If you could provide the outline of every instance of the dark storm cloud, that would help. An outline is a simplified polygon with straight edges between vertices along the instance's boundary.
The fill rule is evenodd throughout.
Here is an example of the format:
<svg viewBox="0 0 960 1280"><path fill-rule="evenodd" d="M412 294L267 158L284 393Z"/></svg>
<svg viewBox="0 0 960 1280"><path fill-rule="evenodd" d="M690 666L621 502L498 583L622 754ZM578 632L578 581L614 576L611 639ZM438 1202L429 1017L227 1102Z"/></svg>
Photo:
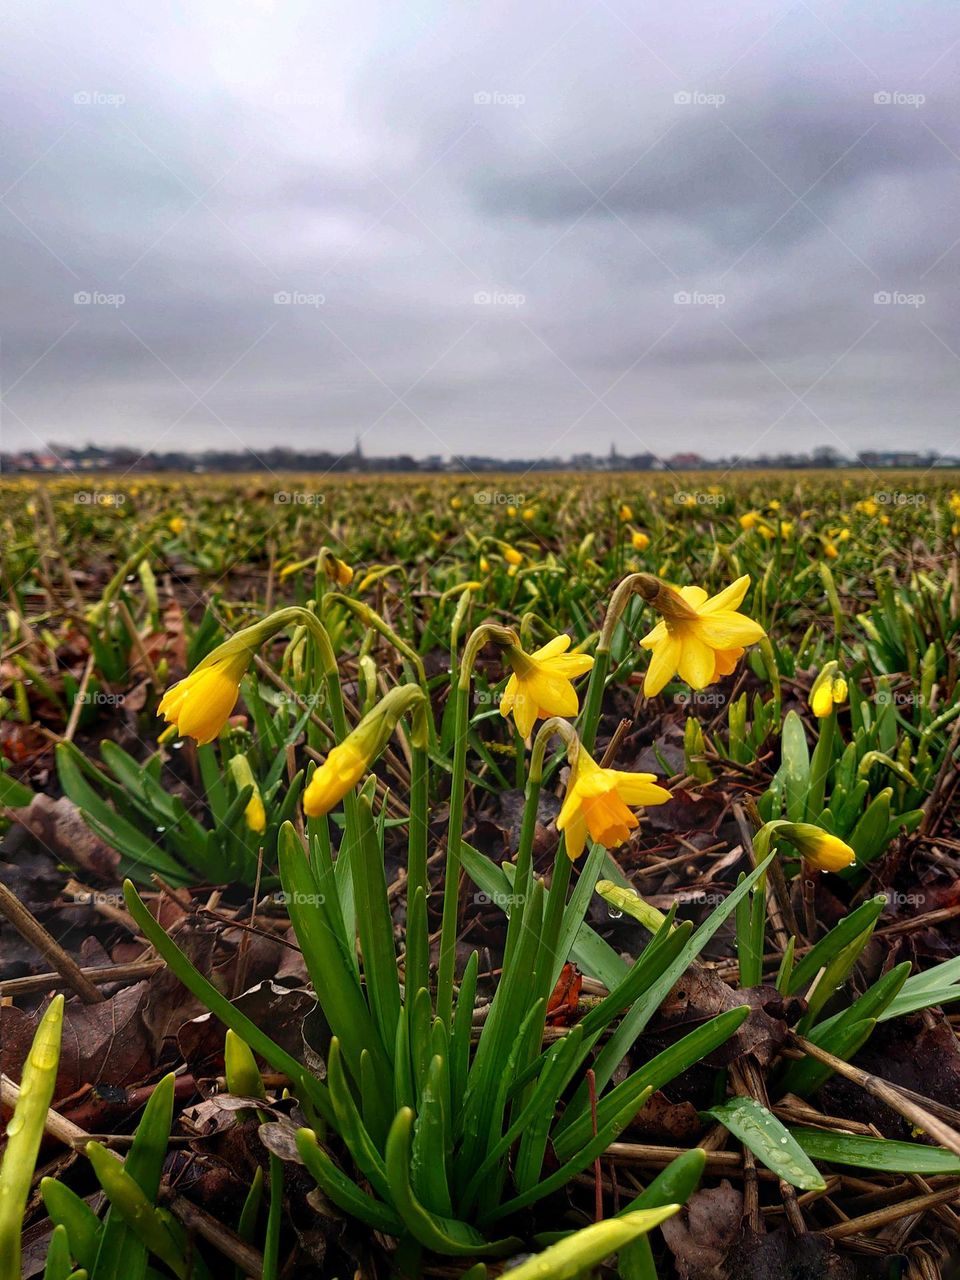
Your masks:
<svg viewBox="0 0 960 1280"><path fill-rule="evenodd" d="M6 125L0 157L4 448L36 447L42 439L189 447L277 442L348 449L359 434L368 452L558 454L610 445L727 452L829 444L847 451L913 441L956 452L960 333L954 305L960 263L959 13L945 5L830 11L805 4L749 5L731 13L610 3L399 8L364 3L330 22L312 5L201 6L186 11L88 1L13 7L6 27L0 94Z"/></svg>

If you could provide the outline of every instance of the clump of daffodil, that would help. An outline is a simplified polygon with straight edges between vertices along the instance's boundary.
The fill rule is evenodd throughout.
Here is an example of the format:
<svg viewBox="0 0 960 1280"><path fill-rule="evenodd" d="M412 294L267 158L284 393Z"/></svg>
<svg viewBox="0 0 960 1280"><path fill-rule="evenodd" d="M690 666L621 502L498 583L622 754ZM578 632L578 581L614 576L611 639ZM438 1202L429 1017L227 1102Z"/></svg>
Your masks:
<svg viewBox="0 0 960 1280"><path fill-rule="evenodd" d="M662 620L640 641L641 646L653 652L644 682L644 695L655 696L677 672L693 689L702 689L733 671L746 646L761 640L766 634L760 624L738 612L750 582L749 575L744 575L716 596L709 597L703 588L696 586L676 588L651 577L643 583L642 595L662 614Z"/></svg>
<svg viewBox="0 0 960 1280"><path fill-rule="evenodd" d="M424 707L426 697L417 685L405 685L393 688L363 718L344 740L331 749L322 765L315 771L303 795L303 810L310 817L319 817L329 812L350 791L359 783L382 752L399 720L407 711L414 710L414 728L410 738L413 745L425 747L428 737Z"/></svg>
<svg viewBox="0 0 960 1280"><path fill-rule="evenodd" d="M579 710L578 697L572 683L573 679L591 670L595 661L590 655L566 652L572 642L569 636L560 634L529 655L519 645L507 644L503 652L513 672L508 681L500 702L500 714L506 718L512 713L518 731L524 739L528 737L537 719L545 719L551 716L575 717Z"/></svg>
<svg viewBox="0 0 960 1280"><path fill-rule="evenodd" d="M240 792L250 785L253 789L244 811L244 819L249 830L255 834L262 834L266 828L266 816L262 797L246 755L239 753L229 759L228 768Z"/></svg>
<svg viewBox="0 0 960 1280"><path fill-rule="evenodd" d="M878 504L874 498L870 498L859 501L855 504L855 510L859 513L872 517L877 515L879 508Z"/></svg>
<svg viewBox="0 0 960 1280"><path fill-rule="evenodd" d="M618 848L640 824L630 806L647 806L665 803L671 798L670 792L656 783L655 775L602 768L581 745L577 751L565 797L557 822L557 829L565 833L567 854L571 860L577 859L583 851L588 833L593 841L607 848Z"/></svg>
<svg viewBox="0 0 960 1280"><path fill-rule="evenodd" d="M646 533L638 530L634 530L631 535L631 543L634 550L641 552L647 549L650 544L650 538Z"/></svg>
<svg viewBox="0 0 960 1280"><path fill-rule="evenodd" d="M824 719L832 713L835 706L841 705L847 700L848 690L847 682L839 672L837 661L830 661L823 667L813 684L810 695L810 706L817 719Z"/></svg>

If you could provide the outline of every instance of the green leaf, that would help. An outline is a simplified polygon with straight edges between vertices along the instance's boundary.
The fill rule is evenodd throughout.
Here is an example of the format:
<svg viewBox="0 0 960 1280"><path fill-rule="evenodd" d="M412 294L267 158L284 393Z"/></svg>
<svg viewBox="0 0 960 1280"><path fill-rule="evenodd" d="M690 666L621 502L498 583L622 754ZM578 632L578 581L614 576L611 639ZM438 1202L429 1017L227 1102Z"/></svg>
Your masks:
<svg viewBox="0 0 960 1280"><path fill-rule="evenodd" d="M735 1097L715 1107L708 1109L707 1113L726 1127L767 1167L788 1183L803 1190L824 1190L824 1180L802 1148L782 1123L762 1104L750 1097Z"/></svg>
<svg viewBox="0 0 960 1280"><path fill-rule="evenodd" d="M299 1129L295 1139L298 1152L308 1171L328 1198L339 1208L351 1216L389 1235L400 1236L403 1232L403 1224L391 1208L364 1192L350 1179L338 1169L319 1145L316 1134L311 1129Z"/></svg>
<svg viewBox="0 0 960 1280"><path fill-rule="evenodd" d="M387 1141L386 1164L392 1199L405 1227L416 1240L435 1252L450 1256L500 1256L514 1252L521 1242L515 1238L487 1243L482 1235L467 1223L429 1213L413 1194L410 1177L411 1137L414 1119L413 1110L405 1107L397 1113Z"/></svg>
<svg viewBox="0 0 960 1280"><path fill-rule="evenodd" d="M788 993L792 995L798 993L806 987L824 966L867 930L871 931L886 906L886 897L878 896L866 902L843 919L802 957L795 964L788 985Z"/></svg>
<svg viewBox="0 0 960 1280"><path fill-rule="evenodd" d="M960 1157L945 1149L924 1144L899 1141L798 1127L790 1130L792 1136L807 1155L816 1160L890 1173L918 1174L924 1176L960 1176Z"/></svg>

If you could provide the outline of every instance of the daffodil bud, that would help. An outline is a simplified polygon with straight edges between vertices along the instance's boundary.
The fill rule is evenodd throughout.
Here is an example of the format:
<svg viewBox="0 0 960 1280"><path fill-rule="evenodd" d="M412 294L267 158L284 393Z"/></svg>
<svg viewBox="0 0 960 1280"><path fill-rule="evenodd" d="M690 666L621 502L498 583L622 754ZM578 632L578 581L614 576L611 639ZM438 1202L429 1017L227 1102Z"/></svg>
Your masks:
<svg viewBox="0 0 960 1280"><path fill-rule="evenodd" d="M817 718L822 719L830 715L836 706L846 702L848 690L847 681L838 674L838 662L830 661L823 668L817 677L811 689L809 705Z"/></svg>
<svg viewBox="0 0 960 1280"><path fill-rule="evenodd" d="M795 847L807 865L816 870L838 872L855 863L856 857L854 850L838 837L811 823L776 820L764 825L754 838L754 847L758 857L765 856L771 840L775 837L783 837Z"/></svg>
<svg viewBox="0 0 960 1280"><path fill-rule="evenodd" d="M365 716L343 742L333 747L324 762L314 773L304 793L303 808L308 817L318 817L329 812L363 777L382 752L401 717L408 712L413 712L412 744L419 749L425 749L428 741L426 698L419 686L408 685L395 687Z"/></svg>
<svg viewBox="0 0 960 1280"><path fill-rule="evenodd" d="M228 767L238 789L242 791L248 785L254 788L244 811L245 821L250 831L256 834L262 834L266 828L266 816L261 794L246 755L239 752L229 760Z"/></svg>

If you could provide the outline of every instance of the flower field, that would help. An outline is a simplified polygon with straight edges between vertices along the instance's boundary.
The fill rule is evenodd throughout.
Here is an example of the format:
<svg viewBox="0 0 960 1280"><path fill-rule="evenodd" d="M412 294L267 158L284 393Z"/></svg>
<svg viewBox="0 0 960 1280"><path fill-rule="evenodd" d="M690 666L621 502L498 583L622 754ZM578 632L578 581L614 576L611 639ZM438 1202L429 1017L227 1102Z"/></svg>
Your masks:
<svg viewBox="0 0 960 1280"><path fill-rule="evenodd" d="M0 671L0 1057L7 1138L0 1167L0 1280L123 1280L133 1277L620 1277L624 1280L930 1279L948 1273L960 1232L960 704L960 475L843 471L772 473L59 477L0 481L4 626Z"/></svg>

